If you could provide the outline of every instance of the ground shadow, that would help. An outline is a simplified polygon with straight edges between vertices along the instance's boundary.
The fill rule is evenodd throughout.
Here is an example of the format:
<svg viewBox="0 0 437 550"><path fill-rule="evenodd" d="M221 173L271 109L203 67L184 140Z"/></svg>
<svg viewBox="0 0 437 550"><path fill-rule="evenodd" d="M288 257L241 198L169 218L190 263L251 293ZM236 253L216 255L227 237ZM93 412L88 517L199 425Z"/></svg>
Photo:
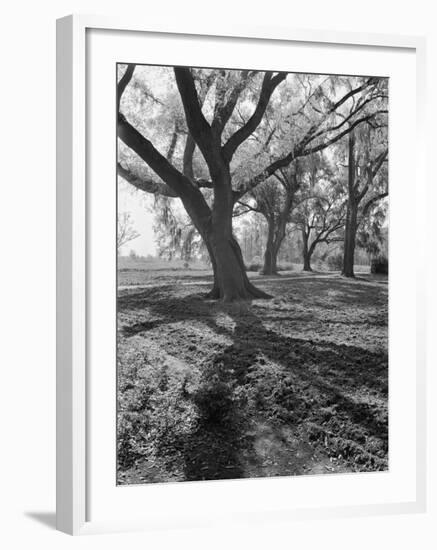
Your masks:
<svg viewBox="0 0 437 550"><path fill-rule="evenodd" d="M230 344L211 349L205 348L203 358L197 359L201 373L200 382L188 392L187 398L196 405L199 417L196 430L172 441L182 457L185 480L234 478L261 475L266 472L265 461L261 463L257 447L256 426L266 425L275 441L280 441L285 426L292 436L284 445L291 449L290 440L300 439L295 461L268 475L288 475L302 472L305 466L301 451L304 444L311 449L303 455L308 458L316 447L328 456L341 456L352 469L365 470L386 469L388 445L387 397L388 393L387 349L372 350L352 344L341 344L317 336L301 337L282 333L279 327L269 328L272 321L285 319L272 315L266 319L266 309L258 302L226 305L204 300L201 294L186 293L183 297L158 290L152 292L136 292L119 298L119 310L124 316L120 329L123 337L128 338L144 336L162 338L162 330L172 324L181 324L188 329L195 322L206 326L214 333L225 337ZM297 280L288 292L292 294L297 291L303 306L319 307L320 294L334 293L332 308L359 304L364 311L373 292L373 308L375 304L375 287L366 283L336 279L312 280L308 278ZM181 338L175 332L175 340L165 341L166 351L189 362L193 358L185 335ZM217 314L226 314L232 321L232 328L217 323ZM308 322L310 315L299 313L292 321ZM145 318L137 322L138 312L146 311ZM201 349L202 341L195 344Z"/></svg>
<svg viewBox="0 0 437 550"><path fill-rule="evenodd" d="M56 529L56 512L25 512L24 515L29 518L35 521L52 529Z"/></svg>
<svg viewBox="0 0 437 550"><path fill-rule="evenodd" d="M237 384L232 366L228 364L219 364L209 363L203 370L200 382L196 389L191 393L190 397L197 407L199 417L197 428L192 434L176 440L183 452L184 470L184 476L186 480L219 479L232 479L244 477L244 472L241 466L241 453L248 443L247 431L246 427L248 419L245 415L244 403L237 393Z"/></svg>

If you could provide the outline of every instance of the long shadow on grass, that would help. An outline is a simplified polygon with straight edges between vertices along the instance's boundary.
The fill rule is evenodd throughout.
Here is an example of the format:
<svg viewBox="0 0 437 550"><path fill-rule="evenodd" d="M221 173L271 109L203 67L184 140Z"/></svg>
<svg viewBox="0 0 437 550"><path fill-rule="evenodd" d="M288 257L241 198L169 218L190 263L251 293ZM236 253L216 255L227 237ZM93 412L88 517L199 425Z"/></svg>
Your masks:
<svg viewBox="0 0 437 550"><path fill-rule="evenodd" d="M346 279L336 276L322 278L312 277L308 277L291 281L287 288L279 281L274 281L270 289L274 291L277 285L282 293L285 287L287 295L293 298L293 292L299 293L299 301L328 309L338 308L339 305L359 307L365 308L370 307L374 307L375 303L387 302L387 290L386 286L370 281L355 279Z"/></svg>
<svg viewBox="0 0 437 550"><path fill-rule="evenodd" d="M371 459L363 469L384 469L388 444L388 429L386 403L388 388L387 352L376 353L354 346L287 336L266 328L257 313L266 313L255 304L219 305L203 301L199 295L191 295L180 298L176 296L137 293L121 298L119 304L120 311L145 308L157 319L148 325L146 321L123 327L124 337L130 337L171 322L201 322L213 330L230 338L232 343L206 359L201 366L202 375L199 385L191 391L189 398L196 404L199 416L197 430L175 443L183 454L185 479L218 479L244 477L244 472L240 460L244 450L250 454L251 438L247 435L250 422L255 416L260 415L295 428L312 426L312 432L316 441L329 433L335 441L349 442L340 449L352 462ZM232 331L216 324L216 311L226 312L235 323ZM345 297L352 302L364 289L352 289ZM362 398L370 393L375 398L373 402ZM320 288L320 279L314 289Z"/></svg>
<svg viewBox="0 0 437 550"><path fill-rule="evenodd" d="M192 392L190 397L197 407L198 417L197 429L192 433L176 439L175 443L182 450L184 475L184 480L223 479L234 479L244 477L244 472L241 466L241 455L248 442L246 425L248 420L242 398L232 369L229 365L223 364L210 363L204 366L200 382L196 389Z"/></svg>
<svg viewBox="0 0 437 550"><path fill-rule="evenodd" d="M212 360L217 364L233 365L236 380L243 385L252 368L259 365L259 359L266 360L278 365L277 372L294 382L296 398L302 390L315 389L319 392L317 406L337 406L340 410L345 411L353 422L362 425L370 435L382 437L387 428L386 424L379 419L374 417L368 405L359 402L360 391L371 390L383 396L387 395L388 386L387 369L387 357L385 353L374 353L359 347L335 343L284 336L272 330L266 328L250 306L234 315L231 307L228 314L233 315L236 324L233 333L233 343Z"/></svg>
<svg viewBox="0 0 437 550"><path fill-rule="evenodd" d="M197 431L190 439L185 457L186 479L210 479L244 476L240 462L244 448L252 463L257 460L253 437L248 436L251 420L261 416L270 421L297 428L305 424L311 439L320 445L329 433L336 446L332 454L336 455L339 451L352 462L364 463L363 469L384 469L387 449L387 418L381 410L359 400L361 389L372 387L383 395L387 393L387 366L384 357L355 347L321 343L283 336L265 328L259 317L254 314L249 306L244 312L228 310L236 322L232 344L216 355L204 366L201 386L191 395L194 402L200 406L201 423ZM370 453L365 444L370 437L373 443ZM203 464L200 471L196 464Z"/></svg>

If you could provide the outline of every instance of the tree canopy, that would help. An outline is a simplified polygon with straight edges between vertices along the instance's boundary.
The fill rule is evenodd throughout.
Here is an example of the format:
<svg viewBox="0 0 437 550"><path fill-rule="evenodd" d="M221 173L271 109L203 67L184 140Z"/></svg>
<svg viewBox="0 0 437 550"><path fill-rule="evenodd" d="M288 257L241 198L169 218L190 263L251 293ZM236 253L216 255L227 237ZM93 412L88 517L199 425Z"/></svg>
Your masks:
<svg viewBox="0 0 437 550"><path fill-rule="evenodd" d="M347 195L360 203L360 218L364 220L386 193L387 125L388 100L387 79L373 77L318 75L246 70L202 69L119 65L117 90L119 151L118 158L118 175L139 190L154 194L157 209L168 210L171 199L180 199L188 217L188 224L200 237L211 258L215 282L210 296L229 300L264 296L247 280L238 243L233 234L233 217L249 211L261 212L270 226L265 259L265 272L275 272L275 259L285 236L287 225L293 222L292 212L299 197L301 210L293 216L302 229L305 212L313 221L311 231L318 229L314 247L343 226L347 217ZM321 164L315 171L325 171L324 183L310 189L309 181L317 163ZM348 148L347 140L352 134L354 142L353 158Z"/></svg>

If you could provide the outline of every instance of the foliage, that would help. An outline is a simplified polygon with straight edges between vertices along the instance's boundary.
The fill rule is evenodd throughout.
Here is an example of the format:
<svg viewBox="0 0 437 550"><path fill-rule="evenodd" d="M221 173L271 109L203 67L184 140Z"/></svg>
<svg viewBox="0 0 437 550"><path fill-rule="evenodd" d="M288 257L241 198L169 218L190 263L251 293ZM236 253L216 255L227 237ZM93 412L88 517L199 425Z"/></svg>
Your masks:
<svg viewBox="0 0 437 550"><path fill-rule="evenodd" d="M326 263L329 269L335 271L333 270L338 271L342 269L343 265L343 255L340 251L335 253L327 256L325 260Z"/></svg>
<svg viewBox="0 0 437 550"><path fill-rule="evenodd" d="M202 258L205 254L205 249L204 244L198 233L188 218L181 209L178 209L174 203L175 199L171 199L167 197L155 197L155 210L154 229L155 241L158 251L159 256L166 259L171 260L175 258L179 258L188 264L195 259Z"/></svg>
<svg viewBox="0 0 437 550"><path fill-rule="evenodd" d="M246 265L246 269L249 271L258 271L262 268L263 264L262 260L260 256L254 256Z"/></svg>
<svg viewBox="0 0 437 550"><path fill-rule="evenodd" d="M119 212L117 216L117 248L118 254L122 247L133 240L134 240L140 236L138 232L135 229L132 220L130 212Z"/></svg>
<svg viewBox="0 0 437 550"><path fill-rule="evenodd" d="M306 165L301 166L301 173L300 200L291 217L292 226L301 233L303 259L309 262L317 248L322 244L328 245L332 242L341 241L345 221L346 209L346 198L343 182L335 170L334 162L322 154L308 158Z"/></svg>
<svg viewBox="0 0 437 550"><path fill-rule="evenodd" d="M247 271L256 272L260 272L263 266L263 262L259 256L255 256L251 261L246 264ZM279 262L277 265L277 272L284 271L290 271L294 270L294 264L290 262Z"/></svg>
<svg viewBox="0 0 437 550"><path fill-rule="evenodd" d="M365 250L371 257L375 257L381 254L387 253L388 231L384 224L386 216L387 205L382 200L374 206L372 213L368 214L366 218L362 219L357 234L357 244Z"/></svg>
<svg viewBox="0 0 437 550"><path fill-rule="evenodd" d="M371 260L371 273L374 274L383 274L387 275L388 273L388 259L385 255L381 255Z"/></svg>

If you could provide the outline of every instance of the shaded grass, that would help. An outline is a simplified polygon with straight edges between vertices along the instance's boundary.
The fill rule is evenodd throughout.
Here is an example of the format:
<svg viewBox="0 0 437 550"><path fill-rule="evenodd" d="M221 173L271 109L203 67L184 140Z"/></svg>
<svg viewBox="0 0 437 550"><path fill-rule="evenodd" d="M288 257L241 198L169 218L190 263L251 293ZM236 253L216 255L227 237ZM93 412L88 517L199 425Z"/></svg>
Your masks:
<svg viewBox="0 0 437 550"><path fill-rule="evenodd" d="M388 448L387 287L379 280L348 280L335 276L319 278L313 275L293 280L275 279L256 283L277 297L272 300L226 305L203 299L204 287L172 285L123 291L119 294L118 415L118 483L129 483L249 477L347 471L373 471L387 469Z"/></svg>

